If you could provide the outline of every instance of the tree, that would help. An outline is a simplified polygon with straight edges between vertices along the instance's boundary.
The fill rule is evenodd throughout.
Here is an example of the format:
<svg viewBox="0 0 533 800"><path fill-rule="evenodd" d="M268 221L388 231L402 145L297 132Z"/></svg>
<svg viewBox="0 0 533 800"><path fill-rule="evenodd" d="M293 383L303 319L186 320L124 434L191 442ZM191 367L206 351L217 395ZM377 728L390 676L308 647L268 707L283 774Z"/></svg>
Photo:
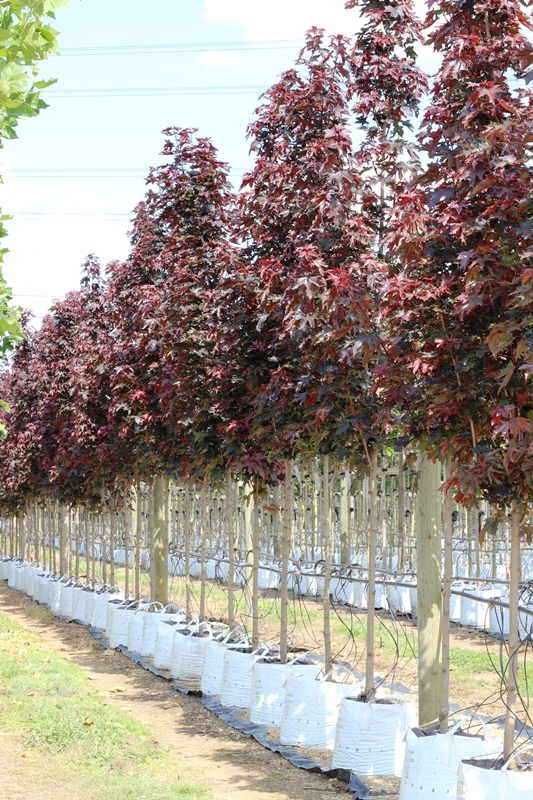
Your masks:
<svg viewBox="0 0 533 800"><path fill-rule="evenodd" d="M399 197L389 245L399 261L392 262L386 289L385 315L389 323L391 358L381 372L381 389L391 402L402 405L406 433L423 441L434 456L449 455L453 474L447 485L457 487L456 499L470 506L483 496L504 514L512 507L512 550L510 626L511 659L505 741L506 757L512 750L516 693L517 614L520 522L528 517L527 508L533 497L531 482L532 459L529 323L530 317L529 271L532 251L531 196L532 95L521 82L533 61L533 47L522 31L532 27L521 0L480 0L462 3L447 1L431 4L426 24L433 27L428 41L444 56L424 119L420 141L427 154L427 168ZM510 85L511 74L520 82L516 89Z"/></svg>
<svg viewBox="0 0 533 800"><path fill-rule="evenodd" d="M49 20L54 19L54 11L69 4L69 0L3 0L0 6L0 148L4 140L16 138L16 128L20 119L35 116L48 105L41 99L41 90L52 84L55 80L33 81L38 71L38 63L58 51L56 30L50 25ZM10 350L20 338L22 333L19 323L20 309L12 306L12 295L1 274L1 267L6 248L0 250L0 357ZM0 239L7 237L7 231L3 223L10 218L0 213Z"/></svg>

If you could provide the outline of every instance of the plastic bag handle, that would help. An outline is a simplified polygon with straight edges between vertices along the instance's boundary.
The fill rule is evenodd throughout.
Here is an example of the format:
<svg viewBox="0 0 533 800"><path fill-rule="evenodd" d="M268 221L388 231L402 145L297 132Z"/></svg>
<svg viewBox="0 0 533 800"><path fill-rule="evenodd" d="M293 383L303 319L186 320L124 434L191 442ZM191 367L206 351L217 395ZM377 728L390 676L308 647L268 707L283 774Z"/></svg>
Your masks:
<svg viewBox="0 0 533 800"><path fill-rule="evenodd" d="M339 669L343 670L352 676L355 680L356 683L358 680L354 672L349 668L342 665L337 669ZM320 682L324 682L331 675L335 672L335 668L326 673L320 680Z"/></svg>

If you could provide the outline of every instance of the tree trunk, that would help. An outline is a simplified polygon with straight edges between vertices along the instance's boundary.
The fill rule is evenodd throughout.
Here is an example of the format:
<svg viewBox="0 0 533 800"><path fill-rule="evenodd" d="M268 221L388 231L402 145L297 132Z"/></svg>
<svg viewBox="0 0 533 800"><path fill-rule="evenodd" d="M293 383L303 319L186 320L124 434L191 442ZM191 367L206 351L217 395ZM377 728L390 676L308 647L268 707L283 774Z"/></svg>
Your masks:
<svg viewBox="0 0 533 800"><path fill-rule="evenodd" d="M288 460L285 466L285 497L282 532L282 549L281 582L280 600L281 604L280 615L280 657L281 663L286 663L287 659L288 645L288 580L290 545L290 531L292 512L292 462Z"/></svg>
<svg viewBox="0 0 533 800"><path fill-rule="evenodd" d="M398 531L398 570L403 574L406 570L406 545L405 490L404 453L401 451L398 458L399 469L398 478L398 523L397 527Z"/></svg>
<svg viewBox="0 0 533 800"><path fill-rule="evenodd" d="M376 561L378 526L377 489L377 451L373 447L370 452L370 474L368 484L369 489L368 493L369 497L370 515L367 544L368 554L368 597L367 620L366 649L365 692L366 701L370 702L375 696L374 666L375 660L375 616L376 594Z"/></svg>
<svg viewBox="0 0 533 800"><path fill-rule="evenodd" d="M346 566L350 564L351 560L350 535L349 525L350 521L350 500L349 489L348 470L343 470L340 474L340 487L339 510L340 532L340 559L341 565Z"/></svg>
<svg viewBox="0 0 533 800"><path fill-rule="evenodd" d="M61 576L67 575L68 571L67 556L67 536L68 534L65 517L65 507L60 503L58 510L59 524L59 530L60 558L59 569Z"/></svg>
<svg viewBox="0 0 533 800"><path fill-rule="evenodd" d="M450 654L450 611L451 585L453 577L453 542L452 538L453 528L453 499L451 489L447 489L444 500L444 553L442 607L442 675L441 698L441 710L439 714L440 726L440 733L445 734L448 729L449 707ZM449 456L446 461L446 468L445 475L447 481L451 478L451 459Z"/></svg>
<svg viewBox="0 0 533 800"><path fill-rule="evenodd" d="M419 724L423 725L438 718L441 707L442 667L442 592L440 506L437 499L440 485L440 463L433 463L421 452L419 459L419 478L417 498L417 518L416 531L417 553L418 633L419 662L418 667L419 701Z"/></svg>
<svg viewBox="0 0 533 800"><path fill-rule="evenodd" d="M504 761L509 758L514 748L514 744L516 721L516 707L518 692L518 685L517 664L519 645L519 616L518 611L519 589L521 570L520 533L520 511L515 501L512 507L510 568L509 601L509 637L508 646L509 658L507 678L507 696L504 735Z"/></svg>
<svg viewBox="0 0 533 800"><path fill-rule="evenodd" d="M152 598L165 606L168 601L168 533L165 513L167 480L159 475L155 480L153 486L153 516L152 539L152 552L153 566L152 563L153 587Z"/></svg>
<svg viewBox="0 0 533 800"><path fill-rule="evenodd" d="M228 624L232 630L235 623L234 596L235 564L235 537L234 528L233 505L232 478L231 471L227 469L226 476L225 507L226 526L228 545L229 566L228 575Z"/></svg>
<svg viewBox="0 0 533 800"><path fill-rule="evenodd" d="M252 646L254 650L258 648L259 644L259 593L258 580L260 549L260 523L259 480L254 477L253 498L253 515L252 530L253 544L252 579Z"/></svg>
<svg viewBox="0 0 533 800"><path fill-rule="evenodd" d="M331 574L331 542L330 497L329 472L329 455L325 454L323 458L323 476L322 529L324 552L324 594L323 617L323 629L325 652L325 673L330 672L332 661L331 630L330 612L329 589Z"/></svg>
<svg viewBox="0 0 533 800"><path fill-rule="evenodd" d="M200 604L199 613L200 621L204 621L205 617L206 603L206 560L207 538L207 510L206 506L207 500L207 480L204 479L201 486L200 499L200 524L201 552L200 556L201 566Z"/></svg>
<svg viewBox="0 0 533 800"><path fill-rule="evenodd" d="M19 549L20 558L23 560L25 559L26 551L26 534L27 536L25 510L24 508L19 510L18 515L18 527Z"/></svg>

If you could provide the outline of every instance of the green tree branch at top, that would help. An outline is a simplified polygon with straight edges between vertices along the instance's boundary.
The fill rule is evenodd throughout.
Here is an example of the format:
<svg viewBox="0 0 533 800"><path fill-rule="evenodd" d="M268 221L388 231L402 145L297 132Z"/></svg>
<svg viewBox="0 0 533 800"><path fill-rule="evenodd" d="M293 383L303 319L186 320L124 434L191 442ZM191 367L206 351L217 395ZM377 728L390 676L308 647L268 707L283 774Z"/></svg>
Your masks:
<svg viewBox="0 0 533 800"><path fill-rule="evenodd" d="M67 5L69 0L0 0L0 148L5 139L17 138L16 128L20 119L36 116L47 105L41 98L41 91L52 84L54 80L37 80L39 62L58 52L57 32L50 23L58 9ZM22 336L19 320L20 310L12 305L12 295L1 274L3 258L7 249L1 248L0 253L0 353L5 355ZM8 235L3 222L10 217L0 214L0 239Z"/></svg>

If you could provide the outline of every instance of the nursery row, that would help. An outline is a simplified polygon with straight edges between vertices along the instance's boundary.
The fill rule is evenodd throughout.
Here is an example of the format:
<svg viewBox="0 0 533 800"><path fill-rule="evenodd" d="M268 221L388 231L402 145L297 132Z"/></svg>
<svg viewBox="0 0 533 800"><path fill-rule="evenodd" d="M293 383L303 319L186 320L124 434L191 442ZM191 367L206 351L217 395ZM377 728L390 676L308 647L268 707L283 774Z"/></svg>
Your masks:
<svg viewBox="0 0 533 800"><path fill-rule="evenodd" d="M337 666L327 675L323 660L311 654L293 652L287 663L280 663L278 648L268 643L254 650L243 629L230 627L222 623L201 623L197 617L188 620L185 610L148 601L125 599L122 590L78 586L20 561L6 559L0 562L0 579L49 607L54 614L90 626L94 632L102 632L109 648L119 647L146 667L175 682L182 689L201 692L217 699L222 707L239 709L254 724L268 727L270 736L277 738L282 745L332 751L331 769L353 771L358 777L401 775L400 800L444 799L456 796L458 779L462 791L472 765L470 759L490 755L494 761L502 745L481 720L460 719L445 735L431 728L423 732L415 726L415 705L408 695L378 691L372 703L364 703L362 678L352 670ZM511 797L524 797L531 789L531 773L513 773ZM473 735L480 723L481 731Z"/></svg>

